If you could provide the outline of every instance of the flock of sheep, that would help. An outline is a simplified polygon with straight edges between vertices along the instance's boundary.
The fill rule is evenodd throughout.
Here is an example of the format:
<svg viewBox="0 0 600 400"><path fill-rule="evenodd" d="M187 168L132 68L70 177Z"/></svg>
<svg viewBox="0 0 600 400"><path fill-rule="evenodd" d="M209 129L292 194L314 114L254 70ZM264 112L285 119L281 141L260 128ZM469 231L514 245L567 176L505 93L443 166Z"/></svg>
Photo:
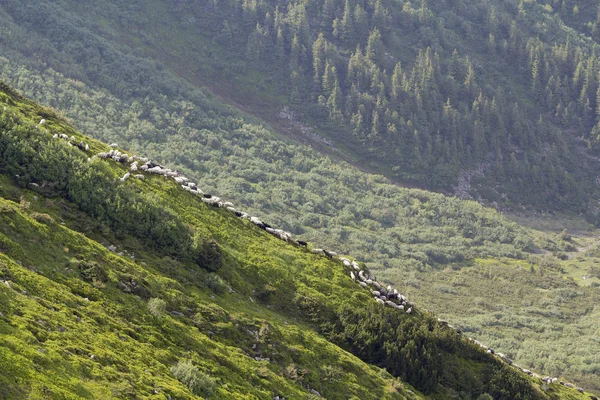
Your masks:
<svg viewBox="0 0 600 400"><path fill-rule="evenodd" d="M272 227L258 218L241 211L236 210L231 202L226 202L216 196L202 192L195 183L183 176L178 172L151 161L147 158L140 157L120 152L116 143L111 143L111 151L98 153L97 157L104 159L111 159L116 162L129 165L128 170L119 180L124 182L131 177L142 180L146 179L144 173L156 174L172 179L181 186L183 190L200 197L201 201L212 206L225 208L241 218L247 219L255 225L276 237L287 242L302 246L309 247L305 241L293 239L291 233ZM350 278L360 286L370 291L375 301L383 306L387 306L405 313L411 314L415 305L397 290L389 285L385 286L375 280L375 276L355 260L342 257L338 257L337 253L329 250L314 248L312 252L340 261L347 268ZM584 392L583 388L577 388L571 383L564 382L555 377L543 377L516 364L502 353L497 353L492 349L476 340L467 338L472 342L485 350L490 354L528 375L543 381L544 386L557 383ZM54 139L66 139L72 147L72 142L77 142L73 136L69 137L64 134L59 135L55 134ZM82 151L89 151L89 146L82 142L75 145ZM446 322L438 319L440 323L461 332ZM46 120L42 119L39 125L44 125ZM593 395L589 398L597 400Z"/></svg>

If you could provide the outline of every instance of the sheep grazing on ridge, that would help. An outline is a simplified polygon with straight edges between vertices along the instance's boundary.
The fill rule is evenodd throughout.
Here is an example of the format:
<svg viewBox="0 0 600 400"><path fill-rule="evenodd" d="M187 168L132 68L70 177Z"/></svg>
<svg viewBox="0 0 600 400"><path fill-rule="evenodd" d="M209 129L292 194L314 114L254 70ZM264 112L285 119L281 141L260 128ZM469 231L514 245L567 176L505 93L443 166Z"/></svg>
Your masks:
<svg viewBox="0 0 600 400"><path fill-rule="evenodd" d="M135 163L130 166L130 171L132 172L136 172L138 169L137 163L136 165Z"/></svg>
<svg viewBox="0 0 600 400"><path fill-rule="evenodd" d="M85 145L83 141L80 141L78 145L77 146L79 149L83 151L85 149Z"/></svg>
<svg viewBox="0 0 600 400"><path fill-rule="evenodd" d="M375 299L379 304L384 305L385 305L385 304L384 300L383 300L379 298L375 298Z"/></svg>
<svg viewBox="0 0 600 400"><path fill-rule="evenodd" d="M225 202L224 201L223 206L229 208L233 208L234 206L234 204L230 202Z"/></svg>
<svg viewBox="0 0 600 400"><path fill-rule="evenodd" d="M145 176L142 174L137 174L135 175L134 176L134 177L141 180L145 180Z"/></svg>
<svg viewBox="0 0 600 400"><path fill-rule="evenodd" d="M108 154L104 152L101 152L96 155L100 158L101 158L105 159L109 157L109 155Z"/></svg>
<svg viewBox="0 0 600 400"><path fill-rule="evenodd" d="M89 151L89 145L87 144L85 144L85 150L86 152Z"/></svg>
<svg viewBox="0 0 600 400"><path fill-rule="evenodd" d="M108 146L112 148L113 148L113 149L118 147L118 144L116 143L112 143Z"/></svg>
<svg viewBox="0 0 600 400"><path fill-rule="evenodd" d="M324 250L319 248L315 248L317 249L313 249L312 252L316 254L320 254L323 253Z"/></svg>
<svg viewBox="0 0 600 400"><path fill-rule="evenodd" d="M140 167L138 168L142 171L147 171L149 169L148 165L145 164Z"/></svg>
<svg viewBox="0 0 600 400"><path fill-rule="evenodd" d="M356 281L356 277L353 271L350 271L350 276L353 281Z"/></svg>
<svg viewBox="0 0 600 400"><path fill-rule="evenodd" d="M122 178L120 178L121 181L125 181L129 178L131 174L128 171L127 174L126 172Z"/></svg>
<svg viewBox="0 0 600 400"><path fill-rule="evenodd" d="M227 206L227 203L224 203L224 206L226 206L226 209L231 212L235 213L236 211L236 209L235 208L231 206Z"/></svg>
<svg viewBox="0 0 600 400"><path fill-rule="evenodd" d="M71 141L75 142L76 140L74 136L72 135L70 138Z"/></svg>
<svg viewBox="0 0 600 400"><path fill-rule="evenodd" d="M53 137L54 139L58 139L59 135L58 137L58 134L54 134Z"/></svg>
<svg viewBox="0 0 600 400"><path fill-rule="evenodd" d="M69 138L66 134L60 134L60 138L66 140L70 139Z"/></svg>
<svg viewBox="0 0 600 400"><path fill-rule="evenodd" d="M358 282L360 286L362 286L364 288L368 288L368 285L364 282L360 281L362 282Z"/></svg>
<svg viewBox="0 0 600 400"><path fill-rule="evenodd" d="M308 243L305 241L301 240L297 240L297 243L302 246L305 247L307 247Z"/></svg>
<svg viewBox="0 0 600 400"><path fill-rule="evenodd" d="M337 257L337 253L333 251L323 250L324 254L328 257L330 258Z"/></svg>
<svg viewBox="0 0 600 400"><path fill-rule="evenodd" d="M411 314L412 310L412 307L409 307L406 311L407 314Z"/></svg>
<svg viewBox="0 0 600 400"><path fill-rule="evenodd" d="M44 125L46 124L46 120L43 118L42 118L39 123L39 125Z"/></svg>
<svg viewBox="0 0 600 400"><path fill-rule="evenodd" d="M261 220L256 217L255 218L254 216L250 218L250 220L253 224L257 225L261 225L263 224Z"/></svg>
<svg viewBox="0 0 600 400"><path fill-rule="evenodd" d="M361 269L358 273L359 278L363 281L366 281L367 279L364 274L364 271L362 270Z"/></svg>
<svg viewBox="0 0 600 400"><path fill-rule="evenodd" d="M245 214L239 211L236 211L234 212L237 217L243 217L243 214Z"/></svg>

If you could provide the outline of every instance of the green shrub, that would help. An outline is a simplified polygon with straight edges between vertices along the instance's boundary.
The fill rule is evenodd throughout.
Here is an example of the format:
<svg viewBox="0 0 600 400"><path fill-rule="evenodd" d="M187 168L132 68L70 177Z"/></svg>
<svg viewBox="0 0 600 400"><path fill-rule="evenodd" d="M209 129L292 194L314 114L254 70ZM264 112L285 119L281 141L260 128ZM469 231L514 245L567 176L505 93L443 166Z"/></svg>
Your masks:
<svg viewBox="0 0 600 400"><path fill-rule="evenodd" d="M214 272L220 269L222 265L222 252L218 244L214 241L206 238L199 234L196 234L193 239L193 244L192 249L196 263L201 267L209 271Z"/></svg>
<svg viewBox="0 0 600 400"><path fill-rule="evenodd" d="M204 281L205 285L215 293L220 294L224 293L229 290L229 286L226 281L225 281L219 276L213 273L209 273L206 277Z"/></svg>
<svg viewBox="0 0 600 400"><path fill-rule="evenodd" d="M82 279L87 282L95 282L93 281L106 282L108 279L107 274L102 267L95 262L84 261L84 262L79 263L78 268Z"/></svg>
<svg viewBox="0 0 600 400"><path fill-rule="evenodd" d="M199 396L208 397L215 393L217 386L215 380L208 375L202 372L188 360L180 361L176 365L171 368L171 372L177 379L188 387L191 392Z"/></svg>
<svg viewBox="0 0 600 400"><path fill-rule="evenodd" d="M154 317L159 318L163 317L166 311L166 303L164 300L157 298L151 298L148 302L148 310Z"/></svg>

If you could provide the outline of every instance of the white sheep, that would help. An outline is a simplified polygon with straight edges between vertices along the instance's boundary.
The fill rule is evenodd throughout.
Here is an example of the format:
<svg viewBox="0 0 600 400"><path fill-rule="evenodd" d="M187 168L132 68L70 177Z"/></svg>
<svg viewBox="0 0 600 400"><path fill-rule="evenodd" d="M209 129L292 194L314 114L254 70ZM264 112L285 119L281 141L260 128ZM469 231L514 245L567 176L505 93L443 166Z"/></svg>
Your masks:
<svg viewBox="0 0 600 400"><path fill-rule="evenodd" d="M129 178L131 174L128 171L127 174L126 172L122 178L120 178L121 181L125 181Z"/></svg>
<svg viewBox="0 0 600 400"><path fill-rule="evenodd" d="M43 118L42 118L39 123L39 125L44 125L46 124L46 120Z"/></svg>
<svg viewBox="0 0 600 400"><path fill-rule="evenodd" d="M112 143L108 146L112 148L117 148L118 146L118 144L116 143Z"/></svg>
<svg viewBox="0 0 600 400"><path fill-rule="evenodd" d="M366 288L369 286L364 282L358 282L360 286L364 287L362 288Z"/></svg>
<svg viewBox="0 0 600 400"><path fill-rule="evenodd" d="M137 174L133 176L138 179L143 180L145 179L145 176L141 174Z"/></svg>
<svg viewBox="0 0 600 400"><path fill-rule="evenodd" d="M365 281L368 279L364 276L364 271L360 270L358 273L358 278L359 276L360 280Z"/></svg>
<svg viewBox="0 0 600 400"><path fill-rule="evenodd" d="M225 205L227 210L235 213L237 211L234 207L230 206L227 206L227 203L224 203L224 207Z"/></svg>
<svg viewBox="0 0 600 400"><path fill-rule="evenodd" d="M350 276L353 281L356 281L356 277L353 271L350 271Z"/></svg>
<svg viewBox="0 0 600 400"><path fill-rule="evenodd" d="M382 305L386 304L385 303L384 300L383 300L379 298L375 298L376 301Z"/></svg>
<svg viewBox="0 0 600 400"><path fill-rule="evenodd" d="M406 311L407 314L411 314L412 310L412 307L409 307Z"/></svg>
<svg viewBox="0 0 600 400"><path fill-rule="evenodd" d="M54 139L58 139L59 135L58 137L58 134L54 134L53 137Z"/></svg>
<svg viewBox="0 0 600 400"><path fill-rule="evenodd" d="M133 164L130 167L130 171L133 172L139 171L138 170L138 169L137 165Z"/></svg>
<svg viewBox="0 0 600 400"><path fill-rule="evenodd" d="M230 202L225 202L224 201L223 206L229 208L233 208L234 206L234 204Z"/></svg>
<svg viewBox="0 0 600 400"><path fill-rule="evenodd" d="M139 169L142 171L147 171L149 169L148 165L144 164L145 165L142 165Z"/></svg>
<svg viewBox="0 0 600 400"><path fill-rule="evenodd" d="M86 152L89 151L89 144L85 144L85 150Z"/></svg>

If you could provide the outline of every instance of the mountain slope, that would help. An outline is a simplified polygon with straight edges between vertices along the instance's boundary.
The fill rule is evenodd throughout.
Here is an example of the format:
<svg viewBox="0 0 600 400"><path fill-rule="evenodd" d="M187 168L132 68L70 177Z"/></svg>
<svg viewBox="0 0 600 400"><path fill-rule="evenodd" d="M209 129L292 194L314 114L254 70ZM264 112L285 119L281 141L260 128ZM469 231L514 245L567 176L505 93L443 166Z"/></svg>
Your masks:
<svg viewBox="0 0 600 400"><path fill-rule="evenodd" d="M202 380L195 393L216 398L270 398L281 393L288 398L310 398L308 385L328 398L419 398L423 396L378 368L365 364L342 348L413 383L422 392L437 399L460 392L472 397L487 392L496 398L585 398L580 393L555 383L541 390L542 382L521 373L488 354L417 307L412 314L377 305L368 292L351 281L343 264L276 238L225 209L209 206L171 180L145 173L143 179L118 180L128 166L90 156L108 147L81 135L50 110L34 105L3 86L0 101L8 108L0 115L1 194L0 223L1 254L0 319L4 375L1 395L6 398L107 398L165 397L186 398L192 393L174 378L177 361L192 360ZM91 150L82 150L55 136L62 134L88 144Z"/></svg>
<svg viewBox="0 0 600 400"><path fill-rule="evenodd" d="M219 193L268 221L307 240L359 256L376 273L440 315L524 365L549 375L566 376L584 387L598 390L600 360L588 355L600 352L594 321L598 277L593 236L564 241L561 235L536 233L515 224L494 211L475 204L419 190L408 190L391 186L384 177L369 175L315 154L311 148L286 141L261 122L220 103L217 98L197 88L198 82L219 83L216 76L201 72L220 59L218 53L186 63L184 58L198 50L214 51L214 46L201 40L190 24L183 35L179 25L164 22L170 15L162 2L129 3L101 2L93 13L85 12L72 2L38 2L34 9L23 3L6 1L0 9L2 36L1 74L22 91L44 103L60 108L84 131L109 143L115 141L192 176L206 191ZM140 31L123 31L134 16ZM258 93L272 93L270 88L258 82ZM159 62L138 55L162 55ZM572 340L574 334L586 344L580 346ZM226 95L238 94L237 83ZM318 140L320 136L307 133L302 136ZM173 66L185 79L174 77ZM245 82L256 82L252 73ZM228 78L245 79L241 73Z"/></svg>

